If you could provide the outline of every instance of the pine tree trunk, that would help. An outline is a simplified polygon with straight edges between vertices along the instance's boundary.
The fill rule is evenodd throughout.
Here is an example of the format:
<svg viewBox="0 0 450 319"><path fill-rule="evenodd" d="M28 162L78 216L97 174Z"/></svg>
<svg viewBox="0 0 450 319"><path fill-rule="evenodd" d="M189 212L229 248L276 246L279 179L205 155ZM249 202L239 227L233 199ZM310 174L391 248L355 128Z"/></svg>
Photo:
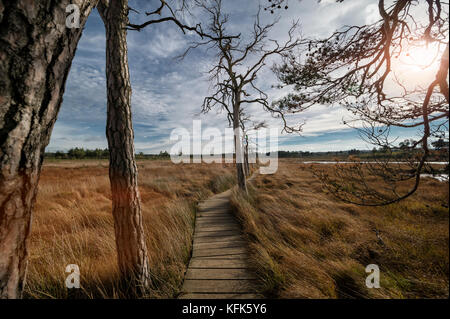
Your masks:
<svg viewBox="0 0 450 319"><path fill-rule="evenodd" d="M134 140L131 112L131 88L128 65L126 36L127 36L126 26L128 22L128 0L113 0L107 7L100 3L98 7L106 28L106 60L107 94L108 98L107 109L107 127L106 131L110 154L110 163L109 172L111 187L118 262L123 281L129 286L136 295L142 294L149 287L149 267L138 188L137 179L137 167L135 159Z"/></svg>
<svg viewBox="0 0 450 319"><path fill-rule="evenodd" d="M25 282L27 263L27 239L30 233L31 219L44 152L47 145L62 102L66 79L85 23L96 1L82 0L75 1L61 0L57 2L48 0L32 1L27 0L11 1L0 0L0 298L20 298ZM80 28L66 29L66 6L71 3L77 4L80 9Z"/></svg>
<svg viewBox="0 0 450 319"><path fill-rule="evenodd" d="M242 144L240 128L240 93L235 94L235 99L233 107L233 123L235 148L236 160L236 165L238 184L239 188L247 194L247 190L246 181L244 170L244 165Z"/></svg>

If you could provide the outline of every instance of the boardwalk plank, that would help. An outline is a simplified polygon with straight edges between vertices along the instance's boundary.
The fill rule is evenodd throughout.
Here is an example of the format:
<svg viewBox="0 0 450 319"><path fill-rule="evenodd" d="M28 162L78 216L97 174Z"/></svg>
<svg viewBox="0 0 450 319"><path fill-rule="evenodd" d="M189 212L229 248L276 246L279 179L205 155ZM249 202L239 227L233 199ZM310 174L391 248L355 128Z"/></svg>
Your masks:
<svg viewBox="0 0 450 319"><path fill-rule="evenodd" d="M242 258L226 259L222 258L222 259L218 258L214 259L208 258L192 258L189 265L189 268L217 268L221 269L230 268L248 268L247 259L240 257Z"/></svg>
<svg viewBox="0 0 450 319"><path fill-rule="evenodd" d="M228 223L232 223L237 224L238 222L237 220L231 217L201 217L196 219L196 223L213 223L217 224Z"/></svg>
<svg viewBox="0 0 450 319"><path fill-rule="evenodd" d="M245 242L242 240L238 239L236 240L221 241L215 242L211 242L195 243L193 247L195 251L195 249L217 249L233 247L241 247L245 246Z"/></svg>
<svg viewBox="0 0 450 319"><path fill-rule="evenodd" d="M236 220L234 217L228 214L220 213L221 214L205 213L201 213L196 216L196 221L202 221L207 220L216 221L221 219Z"/></svg>
<svg viewBox="0 0 450 319"><path fill-rule="evenodd" d="M222 280L231 279L238 280L247 279L251 280L256 279L255 275L248 271L248 269L239 268L231 269L220 269L214 268L200 269L192 268L187 271L186 275L186 279L196 279L200 280L211 279L217 279Z"/></svg>
<svg viewBox="0 0 450 319"><path fill-rule="evenodd" d="M210 232L229 231L235 231L239 232L240 231L240 227L237 227L239 226L233 224L215 225L210 225L208 224L201 228L201 231L198 231L197 234L203 233L206 232Z"/></svg>
<svg viewBox="0 0 450 319"><path fill-rule="evenodd" d="M198 224L200 227L206 225L210 224L217 225L223 225L228 224L235 225L239 225L236 220L230 218L226 219L225 218L217 219L205 218L203 218L199 220L196 220L196 225Z"/></svg>
<svg viewBox="0 0 450 319"><path fill-rule="evenodd" d="M208 258L215 257L232 255L241 254L246 255L247 251L245 247L235 247L231 248L209 249L194 249L192 257L203 257Z"/></svg>
<svg viewBox="0 0 450 319"><path fill-rule="evenodd" d="M196 244L209 243L219 242L230 241L243 240L242 236L240 234L238 235L233 235L214 237L197 237L194 241L194 247Z"/></svg>
<svg viewBox="0 0 450 319"><path fill-rule="evenodd" d="M196 280L186 279L183 288L183 292L194 293L251 293L255 293L254 286L254 281L250 280Z"/></svg>
<svg viewBox="0 0 450 319"><path fill-rule="evenodd" d="M238 230L224 231L217 231L212 233L204 232L200 231L202 230L196 230L194 234L194 242L196 238L215 237L233 236L237 236L241 234L240 233Z"/></svg>

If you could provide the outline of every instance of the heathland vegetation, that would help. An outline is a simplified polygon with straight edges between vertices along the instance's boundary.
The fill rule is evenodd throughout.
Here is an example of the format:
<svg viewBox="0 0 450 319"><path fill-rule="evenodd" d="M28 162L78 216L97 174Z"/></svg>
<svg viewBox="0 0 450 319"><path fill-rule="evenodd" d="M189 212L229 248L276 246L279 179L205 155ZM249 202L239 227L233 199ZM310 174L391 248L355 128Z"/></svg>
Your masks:
<svg viewBox="0 0 450 319"><path fill-rule="evenodd" d="M25 298L125 298L130 295L126 287L120 285L120 275L117 265L113 218L111 214L111 192L108 177L108 161L101 160L67 161L58 162L49 161L43 168L35 209L30 240L30 261ZM141 197L147 248L150 264L152 282L147 297L156 298L174 298L179 293L191 251L196 204L200 200L230 188L236 181L232 167L212 164L203 164L175 165L168 161L155 160L138 162L139 172L139 188ZM64 270L68 264L78 264L81 275L81 289L68 290L65 285L65 279L67 275Z"/></svg>
<svg viewBox="0 0 450 319"><path fill-rule="evenodd" d="M298 159L281 159L278 171L275 175L257 175L249 187L248 196L234 190L232 201L235 213L249 242L250 262L257 275L259 291L267 297L286 298L431 298L448 297L449 264L448 229L448 183L425 178L418 192L403 202L383 207L365 207L342 203L325 190L313 173L317 169L333 170L333 165L319 164L304 164ZM113 218L110 213L111 201L108 179L108 162L104 160L74 160L56 161L49 160L43 168L30 241L30 263L25 298L116 298L127 297L126 288L120 286L115 254ZM146 298L173 298L180 292L184 274L190 258L196 207L198 201L225 190L236 184L233 165L211 164L173 164L168 160L138 161L140 176L139 183L152 279L151 288ZM81 289L74 293L66 289L64 282L66 275L62 270L70 263L79 264L82 278ZM381 289L368 289L365 285L365 267L372 262L381 266Z"/></svg>
<svg viewBox="0 0 450 319"><path fill-rule="evenodd" d="M380 207L366 207L343 203L325 190L312 171L319 170L334 171L334 165L312 164L302 164L297 159L281 160L277 175L257 175L247 195L235 191L232 200L236 216L240 221L250 244L251 262L258 275L260 291L267 297L278 298L449 298L449 216L448 212L449 194L448 183L425 177L418 191L412 196L402 202ZM376 264L380 266L381 289L368 289L365 284L366 273L365 269L368 264Z"/></svg>

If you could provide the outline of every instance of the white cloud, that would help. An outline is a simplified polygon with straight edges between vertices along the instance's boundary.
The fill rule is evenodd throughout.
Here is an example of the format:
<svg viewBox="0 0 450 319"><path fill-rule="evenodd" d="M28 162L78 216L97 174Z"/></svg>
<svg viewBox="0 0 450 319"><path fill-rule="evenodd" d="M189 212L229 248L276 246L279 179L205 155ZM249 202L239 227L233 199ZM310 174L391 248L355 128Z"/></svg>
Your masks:
<svg viewBox="0 0 450 319"><path fill-rule="evenodd" d="M366 7L365 12L366 17L365 20L366 24L372 24L376 22L381 18L379 13L378 6L377 4L371 4Z"/></svg>

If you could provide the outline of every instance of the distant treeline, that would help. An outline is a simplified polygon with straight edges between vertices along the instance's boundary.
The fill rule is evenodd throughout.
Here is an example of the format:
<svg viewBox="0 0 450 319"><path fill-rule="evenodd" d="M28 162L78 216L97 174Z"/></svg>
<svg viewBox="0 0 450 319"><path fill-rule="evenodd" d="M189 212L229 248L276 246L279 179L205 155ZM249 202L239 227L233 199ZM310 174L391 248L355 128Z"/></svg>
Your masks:
<svg viewBox="0 0 450 319"><path fill-rule="evenodd" d="M413 142L406 140L400 143L399 147L395 147L391 148L387 147L379 148L374 148L371 150L361 150L353 149L345 151L312 152L306 151L278 151L278 158L286 158L331 159L337 158L338 159L344 159L352 156L364 159L379 159L392 158L400 160L405 158L411 155L411 149L409 147ZM448 161L449 152L448 154L449 147L449 143L441 139L431 143L433 148L430 152L429 160L434 161ZM415 148L412 152L421 152L421 148Z"/></svg>
<svg viewBox="0 0 450 319"><path fill-rule="evenodd" d="M362 151L358 150L354 149L356 150L342 151L338 151L334 152L330 151L326 152L320 152L298 151L278 151L278 157L281 158L296 158L309 157L326 156L330 157L334 156L353 155L361 154L367 151Z"/></svg>
<svg viewBox="0 0 450 319"><path fill-rule="evenodd" d="M297 158L320 159L344 159L350 156L355 156L362 159L381 159L387 157L401 159L406 157L404 156L412 150L408 149L410 142L406 139L399 147L391 148L386 147L372 150L361 150L353 149L345 151L312 152L306 151L278 151L278 158ZM46 152L44 157L54 159L109 159L109 153L108 149L95 149L73 148L65 152L60 151L52 152ZM444 161L448 160L448 151L449 147L447 142L441 139L432 143L433 150L431 152L429 160ZM162 151L158 154L145 154L141 152L135 155L137 159L170 159L170 154L166 151ZM415 151L420 152L419 147Z"/></svg>
<svg viewBox="0 0 450 319"><path fill-rule="evenodd" d="M91 149L77 148L73 148L65 152L60 151L52 152L45 152L45 158L54 159L109 159L109 149ZM135 155L137 159L165 159L170 157L169 152L161 152L158 154L145 154L141 152Z"/></svg>

